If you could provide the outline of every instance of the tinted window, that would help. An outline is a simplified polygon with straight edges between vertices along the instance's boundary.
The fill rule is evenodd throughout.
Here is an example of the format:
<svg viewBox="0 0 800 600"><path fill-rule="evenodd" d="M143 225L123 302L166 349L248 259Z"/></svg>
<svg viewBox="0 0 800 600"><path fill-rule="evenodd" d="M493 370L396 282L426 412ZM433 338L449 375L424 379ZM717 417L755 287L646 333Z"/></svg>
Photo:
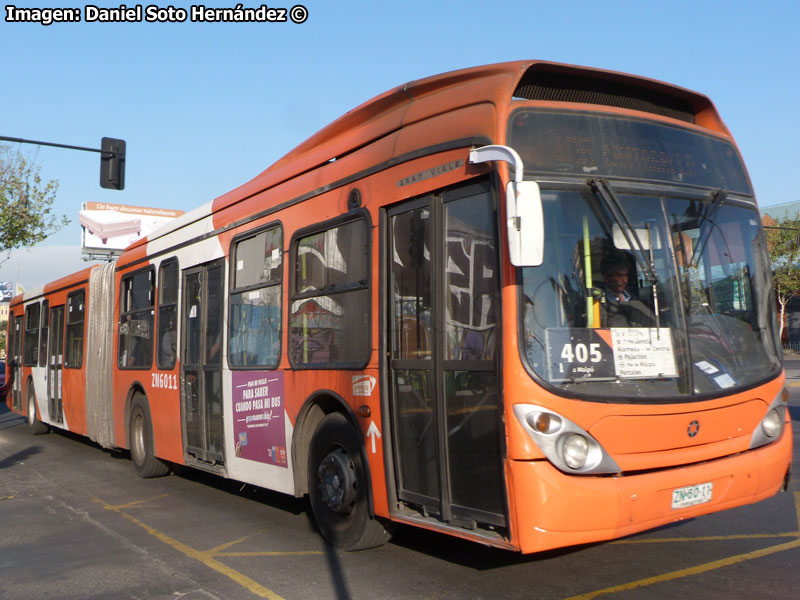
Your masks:
<svg viewBox="0 0 800 600"><path fill-rule="evenodd" d="M47 363L47 352L49 332L49 301L45 300L42 304L41 325L41 329L39 353L39 366L44 367Z"/></svg>
<svg viewBox="0 0 800 600"><path fill-rule="evenodd" d="M294 289L290 320L290 359L295 366L361 366L369 359L369 293L367 277L369 261L368 226L364 219L346 223L297 239L294 246Z"/></svg>
<svg viewBox="0 0 800 600"><path fill-rule="evenodd" d="M37 302L26 307L25 316L25 329L23 355L23 364L26 366L34 366L38 364L38 356L40 317L41 305Z"/></svg>
<svg viewBox="0 0 800 600"><path fill-rule="evenodd" d="M177 351L178 262L173 260L162 265L159 272L158 303L158 341L157 364L160 369L173 369L176 363Z"/></svg>
<svg viewBox="0 0 800 600"><path fill-rule="evenodd" d="M68 368L80 368L82 365L84 333L85 308L85 290L80 290L69 295L67 303L66 352L65 366Z"/></svg>
<svg viewBox="0 0 800 600"><path fill-rule="evenodd" d="M119 332L119 353L118 358L119 366L123 368L148 368L152 365L153 349L154 293L154 272L151 268L127 277L122 280Z"/></svg>
<svg viewBox="0 0 800 600"><path fill-rule="evenodd" d="M278 363L280 344L282 249L282 232L278 226L236 242L232 252L234 268L233 273L233 289L231 294L229 358L232 367L274 367Z"/></svg>

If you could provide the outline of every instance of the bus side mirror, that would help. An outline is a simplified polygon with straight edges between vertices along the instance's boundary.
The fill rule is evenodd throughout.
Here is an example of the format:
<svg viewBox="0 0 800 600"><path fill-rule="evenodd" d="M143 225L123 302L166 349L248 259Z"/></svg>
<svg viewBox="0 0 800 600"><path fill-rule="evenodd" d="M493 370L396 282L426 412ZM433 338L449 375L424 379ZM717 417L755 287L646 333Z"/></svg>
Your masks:
<svg viewBox="0 0 800 600"><path fill-rule="evenodd" d="M506 207L509 254L512 265L520 267L529 266L539 266L543 263L544 243L544 229L541 196L538 184L533 181L524 181L516 182L512 181L507 184L506 191Z"/></svg>

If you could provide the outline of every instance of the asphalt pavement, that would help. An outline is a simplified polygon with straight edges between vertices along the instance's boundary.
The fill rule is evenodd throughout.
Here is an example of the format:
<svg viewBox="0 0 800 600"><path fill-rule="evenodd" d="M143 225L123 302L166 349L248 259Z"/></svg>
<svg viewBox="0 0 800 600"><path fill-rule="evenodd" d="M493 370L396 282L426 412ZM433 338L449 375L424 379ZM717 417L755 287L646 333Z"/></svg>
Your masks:
<svg viewBox="0 0 800 600"><path fill-rule="evenodd" d="M62 600L210 600L332 598L340 600L375 598L390 600L442 599L478 599L651 598L655 600L722 598L729 600L783 600L797 597L800 586L800 493L800 354L786 354L784 364L790 392L789 409L793 419L795 476L787 491L758 503L676 523L619 540L524 556L401 525L390 544L365 552L343 553L326 546L308 518L304 501L180 467L171 477L139 480L125 452L109 452L80 437L63 432L31 437L23 418L0 404L0 599L56 598Z"/></svg>

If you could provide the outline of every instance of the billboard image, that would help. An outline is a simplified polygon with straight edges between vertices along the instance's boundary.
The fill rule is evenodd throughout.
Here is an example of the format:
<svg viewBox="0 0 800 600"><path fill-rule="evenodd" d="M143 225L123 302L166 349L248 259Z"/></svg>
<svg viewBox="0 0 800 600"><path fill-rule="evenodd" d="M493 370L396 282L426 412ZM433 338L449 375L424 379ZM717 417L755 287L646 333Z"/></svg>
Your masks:
<svg viewBox="0 0 800 600"><path fill-rule="evenodd" d="M15 294L15 288L14 283L10 282L0 282L0 301L5 302L9 302Z"/></svg>
<svg viewBox="0 0 800 600"><path fill-rule="evenodd" d="M185 211L124 205L100 202L87 202L79 212L79 221L82 228L82 245L84 250L120 251L141 238L148 235L184 213Z"/></svg>
<svg viewBox="0 0 800 600"><path fill-rule="evenodd" d="M15 296L24 292L25 290L22 284L6 281L2 281L0 284L0 302L8 302Z"/></svg>

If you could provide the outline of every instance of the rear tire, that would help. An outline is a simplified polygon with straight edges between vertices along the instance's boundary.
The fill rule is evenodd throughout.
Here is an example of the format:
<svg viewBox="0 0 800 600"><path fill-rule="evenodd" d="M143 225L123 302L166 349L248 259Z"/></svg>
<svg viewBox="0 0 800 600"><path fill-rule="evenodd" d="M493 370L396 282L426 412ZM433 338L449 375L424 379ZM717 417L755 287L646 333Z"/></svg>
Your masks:
<svg viewBox="0 0 800 600"><path fill-rule="evenodd" d="M27 396L27 420L30 432L34 435L39 435L48 433L49 427L38 419L36 411L36 403L35 392L33 389L33 383L29 381Z"/></svg>
<svg viewBox="0 0 800 600"><path fill-rule="evenodd" d="M163 476L169 473L169 466L155 456L152 426L149 410L146 401L138 395L132 400L129 424L129 442L131 459L139 476L143 478L150 478Z"/></svg>
<svg viewBox="0 0 800 600"><path fill-rule="evenodd" d="M315 431L310 445L308 465L308 486L311 509L318 528L326 540L335 547L350 551L366 549L382 545L391 538L391 534L380 521L369 515L368 485L360 435L341 413L333 413L322 420Z"/></svg>

